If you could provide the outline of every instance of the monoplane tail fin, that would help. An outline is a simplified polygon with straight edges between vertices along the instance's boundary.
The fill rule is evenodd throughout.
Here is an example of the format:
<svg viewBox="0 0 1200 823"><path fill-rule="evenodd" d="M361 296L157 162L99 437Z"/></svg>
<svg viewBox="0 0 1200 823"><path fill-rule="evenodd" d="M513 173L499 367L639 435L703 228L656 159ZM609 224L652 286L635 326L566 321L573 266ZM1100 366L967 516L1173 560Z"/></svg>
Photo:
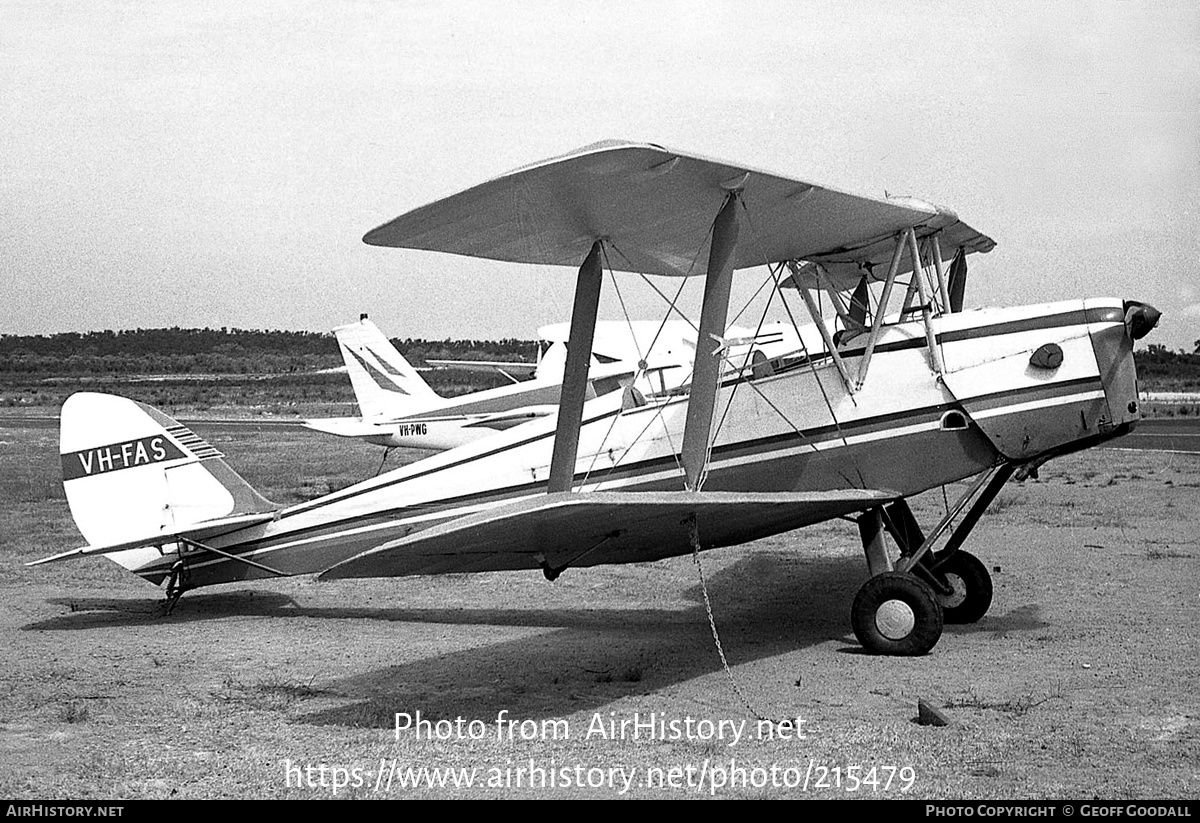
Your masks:
<svg viewBox="0 0 1200 823"><path fill-rule="evenodd" d="M374 323L364 316L360 321L333 329L347 368L361 413L364 418L411 413L414 409L427 407L439 397L400 354Z"/></svg>

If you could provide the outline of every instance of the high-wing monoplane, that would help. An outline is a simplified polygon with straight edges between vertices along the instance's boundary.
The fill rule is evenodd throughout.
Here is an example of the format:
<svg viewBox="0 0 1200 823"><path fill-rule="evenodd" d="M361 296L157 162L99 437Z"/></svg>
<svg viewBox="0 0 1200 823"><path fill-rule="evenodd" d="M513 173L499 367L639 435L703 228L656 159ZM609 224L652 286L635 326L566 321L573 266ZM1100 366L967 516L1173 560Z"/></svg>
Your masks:
<svg viewBox="0 0 1200 823"><path fill-rule="evenodd" d="M977 621L991 605L992 588L986 566L960 548L990 502L1014 473L1029 474L1048 459L1127 433L1139 418L1132 347L1157 322L1157 311L1135 301L1107 298L959 312L967 255L990 251L995 243L948 210L917 200L862 197L791 177L647 144L605 142L517 170L402 215L365 235L368 244L480 257L578 271L559 411L297 506L279 508L257 495L193 432L146 405L109 395L75 394L63 407L61 449L66 495L88 546L47 560L103 553L175 595L186 588L266 576L321 572L321 579L534 569L553 579L568 568L651 560L739 544L842 516L857 521L869 572L850 609L853 630L867 650L891 654L922 654L938 642L944 622ZM662 277L705 277L695 359L687 389L639 395L622 390L587 401L588 361L604 270ZM757 363L750 348L733 364L725 330L733 272L762 270L792 325L804 310L821 343ZM971 479L938 523L919 525L906 499L928 489Z"/></svg>
<svg viewBox="0 0 1200 823"><path fill-rule="evenodd" d="M592 355L597 362L608 364L620 362L635 364L645 362L657 364L655 369L643 368L638 371L645 381L638 384L639 389L653 393L662 393L678 389L690 383L699 332L694 322L687 320L646 321L597 321L592 346ZM722 348L724 368L732 370L741 369L747 362L762 364L774 358L798 352L804 346L799 335L804 332L819 346L820 340L811 324L797 329L787 322L761 323L754 328L731 324L716 339ZM552 361L560 380L563 371L571 323L549 324L538 329L539 340L551 347L549 351L565 353L560 361Z"/></svg>
<svg viewBox="0 0 1200 823"><path fill-rule="evenodd" d="M552 324L539 329L540 342L547 347L535 364L468 361L432 361L440 367L477 371L498 371L508 376L512 384L456 397L440 397L365 315L359 321L333 329L361 414L357 417L316 418L304 420L303 425L315 431L359 439L382 446L446 450L556 412L565 364L568 324ZM632 386L637 390L652 393L677 389L690 378L697 329L683 320L664 323L606 321L597 323L597 336L589 366L589 398ZM798 349L793 330L776 322L754 334L750 330L732 325L723 336L740 352L753 347L759 360ZM518 380L518 373L532 379Z"/></svg>
<svg viewBox="0 0 1200 823"><path fill-rule="evenodd" d="M556 374L553 369L538 371L532 379L456 397L439 397L369 318L362 317L358 322L338 327L333 331L346 365L359 410L359 417L318 418L305 420L302 425L320 432L359 439L387 447L407 447L447 450L556 412L561 386L561 371ZM593 396L622 388L622 382L631 383L635 371L632 367L596 365L589 381L589 391Z"/></svg>

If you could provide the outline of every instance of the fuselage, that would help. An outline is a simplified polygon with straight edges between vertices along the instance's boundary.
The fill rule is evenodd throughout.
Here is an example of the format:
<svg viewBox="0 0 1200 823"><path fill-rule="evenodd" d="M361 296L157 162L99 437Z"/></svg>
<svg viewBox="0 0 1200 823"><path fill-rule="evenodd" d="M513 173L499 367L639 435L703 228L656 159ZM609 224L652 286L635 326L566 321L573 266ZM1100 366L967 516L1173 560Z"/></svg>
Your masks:
<svg viewBox="0 0 1200 823"><path fill-rule="evenodd" d="M966 312L935 317L932 322L945 370L935 374L921 321L884 326L861 388L851 391L828 354L814 350L773 358L767 366L724 379L719 395L704 491L810 491L854 488L887 490L905 496L973 476L1003 460L1021 462L1119 434L1138 419L1136 383L1122 300L1104 299ZM316 573L359 553L451 519L545 491L556 425L553 416L536 420L365 481L331 495L282 510L275 521L210 539L210 545L285 574ZM574 482L575 490L681 490L684 484L678 457L687 407L687 394L651 396L644 405L631 407L620 391L591 400L585 408ZM187 558L192 586L267 576L267 571L196 548ZM159 583L177 556L144 548L145 563L133 571ZM858 371L865 339L842 339L838 349L851 374ZM1062 355L1052 367L1033 355L1054 346ZM532 556L523 567L538 567Z"/></svg>
<svg viewBox="0 0 1200 823"><path fill-rule="evenodd" d="M555 412L561 389L561 380L537 378L526 382L490 389L456 398L436 398L421 407L406 412L363 417L328 418L303 421L307 428L334 435L359 438L374 445L441 450L452 449Z"/></svg>

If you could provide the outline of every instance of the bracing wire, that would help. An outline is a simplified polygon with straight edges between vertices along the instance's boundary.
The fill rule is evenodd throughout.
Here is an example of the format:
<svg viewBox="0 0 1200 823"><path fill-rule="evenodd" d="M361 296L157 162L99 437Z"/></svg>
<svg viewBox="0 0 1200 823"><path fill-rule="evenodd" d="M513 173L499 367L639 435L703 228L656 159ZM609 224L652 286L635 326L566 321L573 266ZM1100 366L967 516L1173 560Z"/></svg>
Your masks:
<svg viewBox="0 0 1200 823"><path fill-rule="evenodd" d="M747 710L759 720L766 720L762 713L756 710L746 696L733 674L721 642L700 557L701 543L695 515L690 518L689 534L693 555L703 594L708 622L722 666L733 690ZM625 303L618 289L618 298L620 302L640 357L638 373L642 373L646 367L645 361L662 335L671 312L675 312L685 319L698 334L698 327L677 306L687 281L684 277L674 298L669 298L642 273L642 277L669 306L655 333L654 338L646 352L643 352L637 340ZM609 470L613 471L656 422L660 421L667 407L683 402L683 397L672 397L668 393L657 406L646 425L628 445ZM708 473L714 443L729 412L738 383L745 381L738 380L731 391L715 431L710 433L706 446L706 456L704 469L697 485L697 490L702 487ZM768 284L773 280L774 288L755 330L755 339L759 338L774 296L774 291L778 291L778 272L769 272L769 276L735 317L740 317ZM751 344L740 367L731 356L722 351L722 361L729 364L741 376L751 363L754 348ZM629 259L618 246L607 241L602 246L606 266L616 286L612 263L606 251L609 246L628 263ZM597 460L613 429L619 414L613 417L613 421L592 458L592 464L585 475L585 482L591 474ZM664 424L662 428L668 441L681 477L686 476L677 450L671 439L670 426ZM794 429L799 432L794 423L764 396L764 400ZM692 370L680 386L688 385L694 378L695 358L693 358ZM694 269L703 249L703 243L693 259L688 273ZM708 242L712 233L711 223L704 242ZM701 346L699 340L696 349L696 356L700 356ZM761 397L762 393L757 387L753 387ZM799 331L793 319L793 326ZM722 329L722 335L728 330Z"/></svg>
<svg viewBox="0 0 1200 823"><path fill-rule="evenodd" d="M686 284L687 277L682 278L681 282L674 299L668 300L664 294L648 279L644 273L639 273L646 283L650 285L658 295L668 302L668 310L665 314L656 331L653 339L646 352L652 352L654 347L666 326L667 319L669 318L671 311L676 312L688 322L694 330L698 330L694 323L678 308L677 303L679 298L682 294L683 289ZM667 400L659 405L656 409L655 414L647 424L630 443L625 449L620 458L614 461L613 465L609 470L610 472L616 469L616 468L633 447L637 445L641 438L657 420L659 420L667 406L671 405L671 401ZM715 219L711 222L705 235L692 258L688 271L688 275L695 269L696 263L702 253L705 244L709 242L712 234ZM676 463L676 466L680 473L681 477L687 476L680 461L679 455L670 436L669 426L664 426L663 429L666 436ZM632 262L616 244L609 241L604 244L604 246L611 245L614 251L627 263L632 267ZM686 376L685 380L690 381L694 373L694 362L693 365L693 371ZM611 273L612 267L606 253L605 261L608 265ZM639 364L639 374L644 371L643 360ZM630 323L631 333L634 332ZM624 308L624 303L622 299L622 305ZM597 458L593 457L593 462ZM597 456L600 450L597 450ZM640 347L639 354L641 354Z"/></svg>
<svg viewBox="0 0 1200 823"><path fill-rule="evenodd" d="M637 335L619 287L617 279L607 252L607 244L601 244L601 253L611 281L632 339L638 356L639 372L645 369L646 356L641 350Z"/></svg>
<svg viewBox="0 0 1200 823"><path fill-rule="evenodd" d="M636 351L638 355L638 367L632 384L633 388L644 373L647 366L646 357L641 350L634 327L619 289L613 268L607 254L607 243L601 243L602 256L611 281L616 292ZM609 426L593 454L583 478L583 483L587 482L620 416L619 413L612 416ZM610 470L614 469L620 460L616 460ZM627 447L621 458L629 452Z"/></svg>
<svg viewBox="0 0 1200 823"><path fill-rule="evenodd" d="M756 290L746 301L740 309L729 322L729 325L733 325L746 311L770 281L765 278ZM767 310L764 308L764 317ZM769 310L769 302L767 307Z"/></svg>
<svg viewBox="0 0 1200 823"><path fill-rule="evenodd" d="M849 444L823 382L817 372L815 363L800 332L793 313L786 299L786 295L781 292L780 299L800 341L807 362L833 422L839 438L849 453L851 461L860 481L865 487L866 483L854 452L848 448ZM776 290L780 290L778 276L776 274ZM820 318L813 318L815 322L821 322Z"/></svg>
<svg viewBox="0 0 1200 823"><path fill-rule="evenodd" d="M680 278L680 285L674 298L668 298L644 273L638 272L641 279L655 291L663 301L667 303L668 308L655 333L647 352L652 352L668 321L672 311L676 313L691 326L693 330L697 330L695 325L689 317L676 306L687 282L687 277ZM610 245L619 256L632 266L632 262L615 243L609 241L606 246Z"/></svg>

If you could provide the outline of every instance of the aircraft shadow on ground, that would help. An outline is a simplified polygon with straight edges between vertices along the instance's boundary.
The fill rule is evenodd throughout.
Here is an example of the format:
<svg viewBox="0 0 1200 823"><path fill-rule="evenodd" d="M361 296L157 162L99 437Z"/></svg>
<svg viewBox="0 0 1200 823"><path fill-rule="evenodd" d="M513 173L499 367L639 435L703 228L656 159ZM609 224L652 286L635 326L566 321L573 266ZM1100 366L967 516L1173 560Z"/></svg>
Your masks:
<svg viewBox="0 0 1200 823"><path fill-rule="evenodd" d="M1001 615L992 610L980 621L974 624L948 625L944 628L947 634L962 635L982 633L1001 635L1010 632L1024 632L1045 630L1053 625L1040 617L1042 607L1034 602L1026 605L1013 608Z"/></svg>
<svg viewBox="0 0 1200 823"><path fill-rule="evenodd" d="M544 630L494 642L468 642L471 647L374 668L348 677L317 681L321 689L312 696L336 698L300 718L312 724L373 727L391 723L394 712L420 708L424 716L456 716L466 710L479 719L493 719L502 708L531 717L557 717L626 696L655 692L721 669L699 584L686 587L682 598L694 604L684 608L451 608L304 606L283 593L255 591L186 594L171 616L163 616L162 601L119 598L58 598L53 601L73 611L23 627L27 630L72 631L140 627L142 638L158 626L250 616L271 619L359 620L478 627L485 638L487 627L520 627ZM729 662L734 666L827 642L848 640L847 604L865 571L855 558L825 559L750 555L708 577L709 595ZM378 651L379 662L395 661L390 643L404 644L404 626L398 625Z"/></svg>
<svg viewBox="0 0 1200 823"><path fill-rule="evenodd" d="M531 612L488 611L451 613L454 622L493 625L553 626L557 630L380 668L323 684L327 691L351 702L306 713L299 719L310 724L379 728L392 726L394 713L421 711L421 718L478 720L492 724L503 709L516 718L549 719L594 709L622 698L656 694L693 679L722 671L698 583L688 588L684 596L696 605L683 610L622 610ZM792 652L833 639L843 640L848 632L847 601L864 572L856 559L814 560L788 568L768 557L749 556L709 578L708 588L722 643L732 666ZM437 620L438 611L422 610L419 620Z"/></svg>
<svg viewBox="0 0 1200 823"><path fill-rule="evenodd" d="M48 598L47 602L69 608L69 613L24 626L24 630L49 630L64 631L119 627L149 626L242 616L285 616L299 614L302 608L292 596L268 591L241 590L208 594L186 594L171 614L167 614L167 604L164 598L60 597Z"/></svg>
<svg viewBox="0 0 1200 823"><path fill-rule="evenodd" d="M244 589L218 592L203 590L186 593L169 615L164 599L104 597L49 597L48 602L68 608L70 612L23 626L25 630L75 631L112 627L152 626L241 617L356 619L401 622L598 629L607 630L626 623L632 628L644 629L649 621L695 623L695 615L674 609L502 608L458 608L343 606L310 606L291 595L268 590ZM832 635L816 633L822 624L845 627L847 610L856 588L866 576L861 562L851 558L806 558L798 563L788 559L751 554L707 579L718 621L731 623L727 631L735 631L746 620L756 637L759 625L778 625L782 620L804 635L828 639ZM703 595L698 583L683 591L683 597L695 603L704 626ZM468 578L483 584L487 575Z"/></svg>
<svg viewBox="0 0 1200 823"><path fill-rule="evenodd" d="M423 718L494 721L501 710L532 719L556 718L601 706L621 698L653 694L721 670L699 584L693 584L683 593L694 605L687 609L392 608L304 606L288 595L265 590L187 594L171 616L164 616L162 601L110 598L59 598L51 601L71 607L73 612L24 627L28 630L78 631L108 627L153 626L236 617L293 618L548 629L523 638L482 644L319 682L319 688L305 689L302 699L315 698L322 706L298 715L301 723L355 727L390 727L395 713L421 710ZM850 604L866 573L858 558L796 558L753 553L708 578L708 588L723 647L733 667L789 653L832 640L841 644L839 651L858 651L849 623ZM1020 631L1042 628L1035 606L1026 606L1002 616L989 616L974 626L947 626L947 634ZM260 687L296 692L294 685L266 683ZM403 629L397 626L395 642L404 643ZM388 649L380 649L380 660L387 660Z"/></svg>

